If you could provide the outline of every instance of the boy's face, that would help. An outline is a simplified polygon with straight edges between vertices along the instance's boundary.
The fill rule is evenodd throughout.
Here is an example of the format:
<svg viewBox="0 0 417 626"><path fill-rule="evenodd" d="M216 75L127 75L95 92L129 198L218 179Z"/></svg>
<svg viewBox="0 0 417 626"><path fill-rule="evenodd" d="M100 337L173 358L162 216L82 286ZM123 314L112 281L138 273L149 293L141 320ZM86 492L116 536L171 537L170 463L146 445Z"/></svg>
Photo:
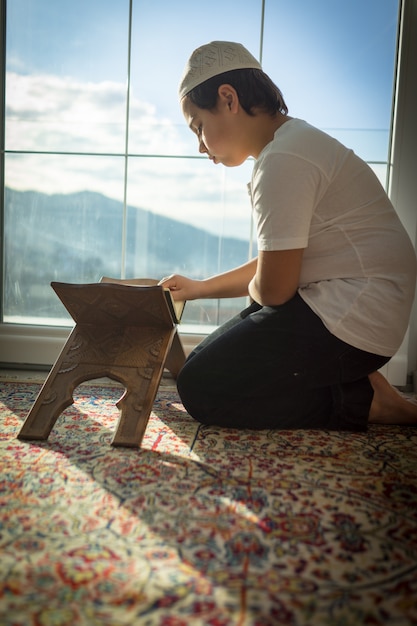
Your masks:
<svg viewBox="0 0 417 626"><path fill-rule="evenodd" d="M219 95L216 108L212 111L199 108L186 97L182 101L181 105L184 117L191 130L197 135L200 153L206 153L215 164L221 163L226 166L232 167L242 164L248 156L248 152L244 149L242 129L238 116L233 113L234 106L227 97L227 91L223 95Z"/></svg>

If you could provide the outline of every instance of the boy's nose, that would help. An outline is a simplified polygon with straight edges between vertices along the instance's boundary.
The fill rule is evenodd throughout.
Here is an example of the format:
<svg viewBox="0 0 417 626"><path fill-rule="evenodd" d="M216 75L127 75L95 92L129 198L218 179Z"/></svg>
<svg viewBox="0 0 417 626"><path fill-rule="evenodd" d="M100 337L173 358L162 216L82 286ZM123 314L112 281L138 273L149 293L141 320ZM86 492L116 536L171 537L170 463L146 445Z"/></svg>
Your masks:
<svg viewBox="0 0 417 626"><path fill-rule="evenodd" d="M199 144L199 152L202 153L207 153L207 149L203 141L200 141Z"/></svg>

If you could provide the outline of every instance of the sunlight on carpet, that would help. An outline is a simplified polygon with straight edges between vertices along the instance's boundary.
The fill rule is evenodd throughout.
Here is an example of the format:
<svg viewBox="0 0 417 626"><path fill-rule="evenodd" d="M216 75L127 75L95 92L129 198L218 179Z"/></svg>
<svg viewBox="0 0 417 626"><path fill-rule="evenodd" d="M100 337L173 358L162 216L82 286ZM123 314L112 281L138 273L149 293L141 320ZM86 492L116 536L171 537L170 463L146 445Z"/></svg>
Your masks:
<svg viewBox="0 0 417 626"><path fill-rule="evenodd" d="M17 441L16 435L39 390L39 383L0 382L0 623L4 626L75 626L80 625L199 626L358 626L362 624L408 626L417 622L417 430L410 428L372 426L367 433L300 431L241 431L200 426L187 415L174 389L160 388L140 450L110 447L119 412L115 405L122 391L112 386L84 385L75 390L75 403L60 416L47 442Z"/></svg>

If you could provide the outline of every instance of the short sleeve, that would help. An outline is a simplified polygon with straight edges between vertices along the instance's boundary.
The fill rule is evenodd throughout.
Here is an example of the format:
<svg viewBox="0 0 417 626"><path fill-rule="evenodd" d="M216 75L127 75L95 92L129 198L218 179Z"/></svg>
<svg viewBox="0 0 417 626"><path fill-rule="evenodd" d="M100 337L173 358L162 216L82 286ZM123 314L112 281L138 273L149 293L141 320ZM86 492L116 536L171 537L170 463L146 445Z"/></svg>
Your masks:
<svg viewBox="0 0 417 626"><path fill-rule="evenodd" d="M283 153L267 154L255 165L252 178L251 189L252 208L257 229L258 249L263 250L279 250L301 248L307 247L308 243L310 227L314 209L324 192L328 182L318 166L299 156Z"/></svg>

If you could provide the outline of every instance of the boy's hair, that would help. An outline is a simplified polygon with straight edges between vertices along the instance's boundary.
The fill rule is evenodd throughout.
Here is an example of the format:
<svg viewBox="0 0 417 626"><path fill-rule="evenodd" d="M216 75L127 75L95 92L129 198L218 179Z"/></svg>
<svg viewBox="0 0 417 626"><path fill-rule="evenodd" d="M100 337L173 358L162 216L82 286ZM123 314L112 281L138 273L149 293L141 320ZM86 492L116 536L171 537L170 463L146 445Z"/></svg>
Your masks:
<svg viewBox="0 0 417 626"><path fill-rule="evenodd" d="M237 92L240 104L247 114L253 116L259 110L272 116L279 112L285 115L289 112L281 91L261 69L236 69L216 75L193 88L187 95L191 102L201 109L215 110L218 96L218 88L223 84L230 84Z"/></svg>

